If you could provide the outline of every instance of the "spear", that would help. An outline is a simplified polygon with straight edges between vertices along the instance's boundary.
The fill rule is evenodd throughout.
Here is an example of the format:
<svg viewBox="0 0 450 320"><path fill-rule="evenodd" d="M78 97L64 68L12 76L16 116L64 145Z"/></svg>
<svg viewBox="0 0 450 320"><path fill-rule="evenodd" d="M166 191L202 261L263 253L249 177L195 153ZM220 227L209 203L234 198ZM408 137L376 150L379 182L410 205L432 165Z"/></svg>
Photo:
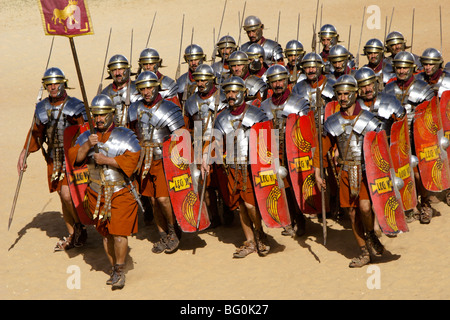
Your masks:
<svg viewBox="0 0 450 320"><path fill-rule="evenodd" d="M442 49L443 51L442 42L443 37L442 30L442 19L441 10L441 6L439 6L440 23L440 50L441 54L443 54Z"/></svg>
<svg viewBox="0 0 450 320"><path fill-rule="evenodd" d="M214 43L214 47L212 57L212 63L214 63L218 48L217 47L217 42L219 41L221 32L222 26L223 21L226 7L227 3L227 0L225 0L224 6L223 9L222 16L220 24L218 33L216 42Z"/></svg>
<svg viewBox="0 0 450 320"><path fill-rule="evenodd" d="M184 15L183 13L182 25L180 41L180 46L179 53L178 64L175 77L176 81L180 76L180 62L182 50L182 43L184 27Z"/></svg>
<svg viewBox="0 0 450 320"><path fill-rule="evenodd" d="M360 37L359 41L358 48L356 55L356 69L360 68L359 67L359 58L360 54L359 52L361 44L363 28L364 26L364 21L365 17L366 7L364 6L363 16L362 21L360 33Z"/></svg>
<svg viewBox="0 0 450 320"><path fill-rule="evenodd" d="M148 47L149 39L150 41L150 36L151 36L154 24L157 12L157 10L154 15L152 23L148 36L147 41L145 47L146 48Z"/></svg>
<svg viewBox="0 0 450 320"><path fill-rule="evenodd" d="M106 62L108 54L110 41L112 29L111 27L110 30L107 45L105 55L104 63L103 67L102 72L100 83L97 91L97 95L99 95L101 93L102 89L102 83L104 75L104 71L106 66Z"/></svg>
<svg viewBox="0 0 450 320"><path fill-rule="evenodd" d="M10 213L8 224L8 232L12 222L19 193L24 172L25 172L26 165L32 134L32 130L35 124L36 118L33 112L33 117L27 141L25 150L25 154L22 166L19 176L14 197L12 207ZM49 63L53 47L54 40L54 36L53 36L45 70L47 70ZM42 84L38 93L36 104L42 100L43 88Z"/></svg>
<svg viewBox="0 0 450 320"><path fill-rule="evenodd" d="M412 52L413 43L414 33L414 22L415 12L415 8L413 8L412 24L412 28L411 41L410 52Z"/></svg>
<svg viewBox="0 0 450 320"><path fill-rule="evenodd" d="M239 48L241 39L241 33L243 25L244 18L245 14L246 5L246 1L245 0L244 5L242 15L239 26L239 36L237 46L237 48Z"/></svg>

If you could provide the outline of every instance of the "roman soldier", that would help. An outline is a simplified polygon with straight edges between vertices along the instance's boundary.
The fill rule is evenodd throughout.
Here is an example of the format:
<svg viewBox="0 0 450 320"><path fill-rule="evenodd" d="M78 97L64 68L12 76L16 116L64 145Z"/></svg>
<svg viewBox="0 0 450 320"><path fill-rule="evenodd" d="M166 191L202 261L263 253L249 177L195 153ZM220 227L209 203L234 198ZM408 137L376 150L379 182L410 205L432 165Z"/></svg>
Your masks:
<svg viewBox="0 0 450 320"><path fill-rule="evenodd" d="M249 41L241 45L240 50L244 52L248 52L248 48L252 43L256 43L260 45L264 48L264 62L269 66L275 63L284 64L282 48L280 44L273 40L267 39L263 36L263 32L264 26L259 18L251 15L247 17L244 21L243 28L247 33Z"/></svg>
<svg viewBox="0 0 450 320"><path fill-rule="evenodd" d="M138 205L137 201L138 197L135 191L136 186L133 180L133 174L138 164L141 148L135 134L128 128L114 126L114 115L116 107L107 95L99 94L92 101L90 110L94 117L96 132L85 131L78 137L73 147L69 149L68 155L73 167L81 166L86 164L89 170L89 184L86 191L85 204L85 211L95 221L97 230L103 237L104 250L111 265L111 274L106 283L114 290L123 288L125 284L125 265L128 252L128 236L138 232ZM97 145L98 151L94 150Z"/></svg>
<svg viewBox="0 0 450 320"><path fill-rule="evenodd" d="M249 136L251 127L256 123L268 120L266 114L260 109L250 104L246 103L245 95L247 90L243 79L236 76L232 76L223 83L223 87L228 103L228 107L219 114L215 123L215 128L218 129L224 138L223 146L227 146L224 167L227 178L227 194L225 198L229 208L232 210L239 208L239 212L241 224L246 239L241 247L237 249L233 256L235 258L243 258L252 253L257 252L262 256L268 255L270 248L267 241L267 237L263 229L261 215L256 204L256 200L252 183L252 179L249 170ZM209 170L207 162L202 162L202 172ZM208 158L205 153L203 159Z"/></svg>
<svg viewBox="0 0 450 320"><path fill-rule="evenodd" d="M274 64L267 71L267 81L274 94L262 102L260 107L266 114L269 120L272 120L274 125L273 128L278 130L279 137L278 138L279 144L278 149L280 153L280 166L287 170L286 152L285 147L286 121L289 114L296 114L300 116L307 115L310 110L309 101L291 92L289 85L289 74L287 68L281 65ZM297 204L292 188L290 186L292 183L287 174L285 184L286 194L292 221L296 223L285 228L281 235L291 235L295 233L300 237L305 231L305 219Z"/></svg>
<svg viewBox="0 0 450 320"><path fill-rule="evenodd" d="M420 57L420 61L424 69L423 71L415 76L416 79L425 81L432 87L436 95L440 98L443 92L450 89L450 72L443 70L443 59L441 53L437 50L433 48L427 48Z"/></svg>
<svg viewBox="0 0 450 320"><path fill-rule="evenodd" d="M230 75L230 68L228 64L227 60L231 54L235 51L237 47L236 42L234 38L228 35L221 37L216 45L217 47L217 55L220 59L220 61L215 61L211 66L215 72L217 74L221 75L219 78L222 82L227 79Z"/></svg>
<svg viewBox="0 0 450 320"><path fill-rule="evenodd" d="M410 47L406 45L406 41L402 33L398 31L392 31L386 36L385 45L386 51L390 53L390 56L387 57L392 63L398 53L404 51ZM420 62L419 56L412 54L414 58L414 62L416 66L415 72L421 71L423 68Z"/></svg>
<svg viewBox="0 0 450 320"><path fill-rule="evenodd" d="M301 42L297 40L288 41L284 50L284 53L287 60L286 66L288 70L290 75L289 82L294 84L304 79L305 79L305 75L302 73L301 64L302 59L305 53L303 46Z"/></svg>
<svg viewBox="0 0 450 320"><path fill-rule="evenodd" d="M267 94L267 86L266 82L257 76L250 74L249 67L249 60L248 55L244 52L239 50L232 53L228 59L228 63L231 69L231 75L240 77L244 80L247 91L246 97L246 101L251 101L252 105L258 106L265 98Z"/></svg>
<svg viewBox="0 0 450 320"><path fill-rule="evenodd" d="M185 127L184 118L180 109L177 105L170 101L163 99L159 91L160 83L156 74L150 71L143 71L136 80L136 86L143 98L130 106L128 121L130 127L137 135L143 154L138 165L138 169L140 192L142 196L148 197L152 206L156 224L161 239L153 245L152 252L157 253L173 253L178 249L179 239L177 226L171 203L164 173L162 143L176 130Z"/></svg>
<svg viewBox="0 0 450 320"><path fill-rule="evenodd" d="M339 111L329 116L325 122L322 140L323 146L321 156L317 151L314 155L313 164L315 168L316 183L321 188L326 188L326 182L321 175L319 162L320 156L324 158L323 165L327 166L326 156L329 150L335 146L339 152L338 163L340 167L338 179L340 206L348 212L351 221L353 233L361 252L359 256L351 260L349 267L361 267L371 262L371 255L379 256L385 251L374 231L374 215L371 206L367 182L364 172L363 142L365 134L370 131L379 131L381 124L374 114L362 108L357 100L358 94L358 85L354 77L350 75L342 75L333 86L338 102L341 107Z"/></svg>
<svg viewBox="0 0 450 320"><path fill-rule="evenodd" d="M355 70L354 63L352 64L350 60L350 54L344 46L337 44L330 49L328 56L328 60L332 67L329 74L325 75L330 79L337 80L341 75L346 74L353 74Z"/></svg>
<svg viewBox="0 0 450 320"><path fill-rule="evenodd" d="M406 109L411 141L412 152L415 156L413 129L414 123L415 109L423 102L431 100L435 96L433 89L424 81L415 78L414 73L416 69L415 59L413 53L402 51L395 55L393 61L393 65L396 75L396 79L387 84L383 92L387 94L395 95L400 102ZM420 176L419 172L416 167L414 172L416 181L417 190L421 200L420 207L420 213L414 211L406 213L409 223L418 216L422 223L429 223L432 216L432 210L428 192L423 185Z"/></svg>
<svg viewBox="0 0 450 320"><path fill-rule="evenodd" d="M203 64L206 59L206 55L204 54L203 50L198 44L193 44L186 47L184 54L184 59L188 66L188 71L181 75L176 81L178 85L178 93L179 99L184 106L185 101L195 92L196 88L196 84L193 78L192 74L196 69L199 65Z"/></svg>
<svg viewBox="0 0 450 320"><path fill-rule="evenodd" d="M30 144L28 150L28 154L26 154L26 143L20 155L17 166L18 172L27 170L24 164L25 157L41 149L47 164L48 187L50 192L57 192L60 198L63 216L69 235L58 241L53 251L62 251L81 246L86 242L87 234L85 227L81 224L73 203L71 197L67 179L64 152L64 130L68 127L75 124L83 124L86 119L86 114L83 102L76 98L67 95L68 81L65 75L61 69L56 67L52 67L45 70L42 80L43 87L48 93L48 97L36 104L34 125L28 133L27 141L30 138Z"/></svg>
<svg viewBox="0 0 450 320"><path fill-rule="evenodd" d="M108 79L113 79L113 82L103 89L101 93L110 97L116 109L114 121L116 126L125 126L127 118L127 114L130 104L140 99L141 97L138 92L134 83L131 79L132 72L131 71L131 66L127 58L119 53L111 57L107 66L109 75Z"/></svg>
<svg viewBox="0 0 450 320"><path fill-rule="evenodd" d="M374 38L367 41L364 47L364 55L368 58L368 63L363 67L368 67L372 69L375 73L378 78L379 78L377 91L382 91L389 80L395 77L395 74L390 60L386 58L384 54L385 50L382 41Z"/></svg>

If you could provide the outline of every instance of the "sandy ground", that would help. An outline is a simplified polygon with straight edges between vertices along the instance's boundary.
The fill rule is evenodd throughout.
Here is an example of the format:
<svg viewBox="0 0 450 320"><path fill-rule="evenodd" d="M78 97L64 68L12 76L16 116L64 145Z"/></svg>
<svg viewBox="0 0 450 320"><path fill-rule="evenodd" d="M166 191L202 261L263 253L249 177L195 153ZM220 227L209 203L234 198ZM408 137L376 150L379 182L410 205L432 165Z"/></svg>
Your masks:
<svg viewBox="0 0 450 320"><path fill-rule="evenodd" d="M123 290L112 292L105 282L109 268L100 237L92 227L88 228L89 239L86 246L65 252L53 253L54 245L66 232L57 195L48 193L45 175L45 163L39 151L28 158L29 168L24 176L11 229L7 232L7 224L18 178L16 164L31 122L35 103L52 38L44 35L37 2L29 0L0 1L0 28L1 76L0 95L3 99L0 117L0 162L3 166L1 171L0 220L3 230L0 240L0 299L237 299L280 300L303 299L450 299L450 281L448 275L450 259L448 250L450 219L450 209L443 202L434 204L436 215L429 226L414 222L409 225L411 231L393 238L380 237L388 252L369 266L358 269L348 269L349 260L358 253L348 220L328 222L328 242L323 246L322 227L315 218L307 221L307 235L296 239L280 236L280 229L266 229L273 249L265 259L253 254L242 260L232 260L232 254L244 239L238 220L230 227L220 227L211 232L184 234L179 250L173 255L151 253L152 243L158 239L155 225L145 225L140 218L138 234L129 239L127 283ZM94 28L95 35L74 38L89 101L94 97L101 78L108 33L112 26L112 35L109 56L118 53L130 56L130 34L134 33L132 64L136 71L138 54L144 48L155 10L157 15L149 46L156 48L164 60L162 73L174 78L178 60L182 18L185 14L183 49L189 44L194 29L193 42L202 46L209 58L213 49L213 38L217 38L224 1L220 0L202 1L179 1L97 0L88 2ZM402 31L410 44L413 7L415 11L413 51L419 54L428 47L440 48L439 23L439 7L444 1L424 1L403 1L359 1L357 6L345 8L355 1L323 1L322 24L331 23L337 28L344 45L348 45L349 31L351 26L350 52L358 52L363 7L379 10L379 20L375 11L366 12L365 20L376 24L374 30L364 25L360 53L365 42L372 37L384 38L385 17L395 8L391 29ZM245 15L258 15L265 25L265 37L276 38L278 13L282 12L278 39L283 46L297 35L297 15L301 12L300 37L306 49L310 49L316 2L248 0ZM50 64L62 68L74 89L69 94L82 98L67 37L56 37ZM244 1L230 0L227 4L221 35L229 34L239 39L238 18L242 13ZM448 60L450 48L448 32L443 32L444 60ZM80 288L71 288L71 277L80 274ZM450 8L443 5L442 17L450 16ZM445 20L442 30L449 30L450 24ZM243 32L241 43L248 40ZM361 64L365 63L365 56L360 56Z"/></svg>

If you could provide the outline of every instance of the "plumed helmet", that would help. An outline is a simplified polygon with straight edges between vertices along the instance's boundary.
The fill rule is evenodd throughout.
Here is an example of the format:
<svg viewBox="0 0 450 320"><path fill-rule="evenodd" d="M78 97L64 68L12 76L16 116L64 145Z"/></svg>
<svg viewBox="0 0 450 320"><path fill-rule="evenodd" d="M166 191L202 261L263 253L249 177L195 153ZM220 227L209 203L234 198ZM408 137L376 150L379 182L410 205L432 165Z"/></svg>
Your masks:
<svg viewBox="0 0 450 320"><path fill-rule="evenodd" d="M434 48L429 48L425 49L420 57L420 61L422 65L427 64L437 64L441 65L443 62L442 54L436 49Z"/></svg>
<svg viewBox="0 0 450 320"><path fill-rule="evenodd" d="M139 90L143 88L154 87L160 86L160 82L157 76L154 72L149 71L145 71L141 73L140 73L135 82L136 88Z"/></svg>
<svg viewBox="0 0 450 320"><path fill-rule="evenodd" d="M193 73L192 75L195 81L196 80L214 80L215 78L215 73L213 69L210 65L206 64L200 64Z"/></svg>
<svg viewBox="0 0 450 320"><path fill-rule="evenodd" d="M252 16L248 16L244 21L243 27L245 31L248 31L257 29L263 26L261 21L258 17L254 16L250 15Z"/></svg>
<svg viewBox="0 0 450 320"><path fill-rule="evenodd" d="M335 92L340 91L347 91L354 92L358 90L358 84L356 79L352 75L344 74L338 78L333 86Z"/></svg>
<svg viewBox="0 0 450 320"><path fill-rule="evenodd" d="M365 45L364 48L364 54L371 53L375 53L384 52L384 47L382 41L378 39L374 38L368 40Z"/></svg>
<svg viewBox="0 0 450 320"><path fill-rule="evenodd" d="M222 85L223 91L245 91L246 89L245 83L243 79L239 77L236 76L232 76L225 80Z"/></svg>
<svg viewBox="0 0 450 320"><path fill-rule="evenodd" d="M362 67L355 72L354 76L357 82L359 87L363 87L370 84L375 82L377 79L375 72L370 68L368 67Z"/></svg>
<svg viewBox="0 0 450 320"><path fill-rule="evenodd" d="M302 60L301 63L302 68L309 67L315 67L322 68L324 65L322 57L318 54L313 52L312 52L305 54L305 55Z"/></svg>
<svg viewBox="0 0 450 320"><path fill-rule="evenodd" d="M342 61L348 59L350 55L349 52L344 46L338 44L330 48L328 58L331 62L335 62Z"/></svg>
<svg viewBox="0 0 450 320"><path fill-rule="evenodd" d="M104 94L100 94L96 96L95 96L92 101L90 106L90 110L92 114L97 115L99 115L111 113L115 111L115 107L110 97Z"/></svg>
<svg viewBox="0 0 450 320"><path fill-rule="evenodd" d="M286 45L284 52L286 57L289 55L302 55L305 53L304 48L301 42L297 40L290 40Z"/></svg>
<svg viewBox="0 0 450 320"><path fill-rule="evenodd" d="M108 71L111 71L122 68L126 69L130 69L131 67L127 58L124 56L120 54L115 54L117 55L112 56L109 61L107 67L108 67Z"/></svg>
<svg viewBox="0 0 450 320"><path fill-rule="evenodd" d="M63 72L60 68L55 67L51 67L45 71L43 76L42 78L42 82L44 86L44 87L49 84L59 83L63 83L67 86L67 80Z"/></svg>
<svg viewBox="0 0 450 320"><path fill-rule="evenodd" d="M415 68L416 66L414 57L412 53L404 51L402 51L398 53L394 56L393 63L394 68L397 67L404 67Z"/></svg>
<svg viewBox="0 0 450 320"><path fill-rule="evenodd" d="M267 81L270 83L277 80L290 78L289 77L289 75L288 71L285 66L279 64L275 64L268 68L268 69L266 73Z"/></svg>
<svg viewBox="0 0 450 320"><path fill-rule="evenodd" d="M227 60L227 61L230 66L235 65L240 65L245 64L243 65L248 65L249 63L248 55L244 52L239 50L232 53Z"/></svg>
<svg viewBox="0 0 450 320"><path fill-rule="evenodd" d="M227 48L236 48L236 42L234 38L231 36L228 35L221 37L217 43L217 47L220 49Z"/></svg>
<svg viewBox="0 0 450 320"><path fill-rule="evenodd" d="M264 53L265 55L264 49L262 46L256 43L252 43L247 49L246 53L249 59L256 59L262 57L264 58Z"/></svg>
<svg viewBox="0 0 450 320"><path fill-rule="evenodd" d="M140 54L139 61L139 65L146 64L161 63L162 61L158 52L158 51L152 48L145 48Z"/></svg>
<svg viewBox="0 0 450 320"><path fill-rule="evenodd" d="M206 55L204 54L203 50L200 46L196 44L192 44L192 45L187 46L184 53L184 58L186 62L190 61L191 60L202 60L206 59Z"/></svg>

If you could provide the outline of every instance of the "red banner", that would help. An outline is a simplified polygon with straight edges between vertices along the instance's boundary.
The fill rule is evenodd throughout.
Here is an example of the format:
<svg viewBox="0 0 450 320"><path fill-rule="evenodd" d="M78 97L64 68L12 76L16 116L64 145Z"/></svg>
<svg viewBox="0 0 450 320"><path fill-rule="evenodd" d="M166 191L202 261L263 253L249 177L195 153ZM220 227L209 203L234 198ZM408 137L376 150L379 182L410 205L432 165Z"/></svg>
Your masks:
<svg viewBox="0 0 450 320"><path fill-rule="evenodd" d="M70 37L93 34L93 29L87 5L85 0L38 0L45 34L48 35L57 35Z"/></svg>

